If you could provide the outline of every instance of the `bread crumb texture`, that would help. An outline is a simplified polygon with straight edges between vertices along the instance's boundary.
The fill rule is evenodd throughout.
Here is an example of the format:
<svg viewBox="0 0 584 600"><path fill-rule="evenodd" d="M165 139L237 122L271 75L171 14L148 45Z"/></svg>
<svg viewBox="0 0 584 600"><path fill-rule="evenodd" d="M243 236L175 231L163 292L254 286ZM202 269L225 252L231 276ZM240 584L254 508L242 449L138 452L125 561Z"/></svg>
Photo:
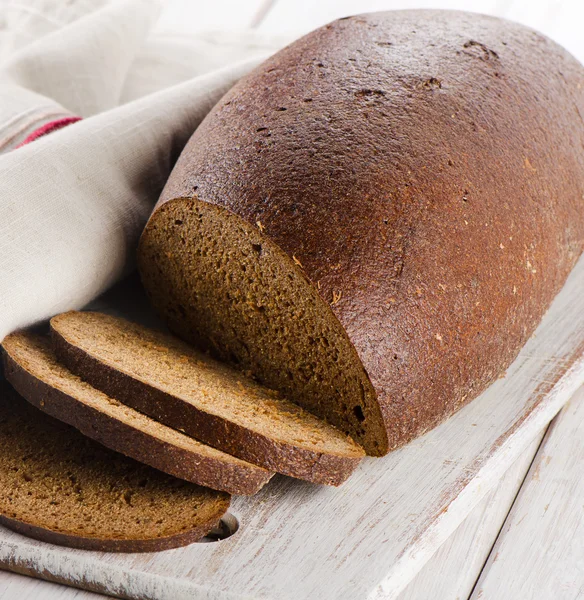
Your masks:
<svg viewBox="0 0 584 600"><path fill-rule="evenodd" d="M139 551L183 545L203 536L216 525L229 506L229 495L203 488L167 475L107 449L84 436L74 429L42 413L19 396L6 382L1 382L0 390L0 520L9 526L37 537L80 547Z"/></svg>
<svg viewBox="0 0 584 600"><path fill-rule="evenodd" d="M51 326L58 357L73 371L93 385L124 402L210 445L275 471L323 483L339 483L347 477L364 455L364 450L343 432L271 390L256 383L234 368L216 361L169 334L152 330L119 318L93 312L70 312L52 318Z"/></svg>
<svg viewBox="0 0 584 600"><path fill-rule="evenodd" d="M110 448L170 474L200 485L236 494L254 494L270 479L272 473L204 444L143 414L96 389L78 377L57 361L48 338L28 331L20 331L7 336L3 342L4 352L4 370L6 378L24 398L45 412L75 427L89 437Z"/></svg>

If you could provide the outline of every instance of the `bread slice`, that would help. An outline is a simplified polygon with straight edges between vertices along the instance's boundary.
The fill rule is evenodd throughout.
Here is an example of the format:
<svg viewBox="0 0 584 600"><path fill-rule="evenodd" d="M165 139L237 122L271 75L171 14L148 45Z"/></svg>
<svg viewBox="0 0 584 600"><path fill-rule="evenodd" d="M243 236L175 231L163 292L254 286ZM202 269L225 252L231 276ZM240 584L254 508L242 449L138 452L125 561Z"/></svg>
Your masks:
<svg viewBox="0 0 584 600"><path fill-rule="evenodd" d="M157 551L182 546L198 540L216 526L229 506L229 495L211 490L174 478L103 447L72 428L39 411L23 399L5 381L0 383L0 523L20 533L45 541L88 550L131 552Z"/></svg>
<svg viewBox="0 0 584 600"><path fill-rule="evenodd" d="M73 426L89 437L112 449L174 476L204 486L234 494L248 495L257 492L273 475L264 469L205 445L148 417L108 396L77 377L58 362L50 347L50 339L24 330L7 336L3 342L5 375L8 380L23 397L43 411Z"/></svg>
<svg viewBox="0 0 584 600"><path fill-rule="evenodd" d="M236 84L209 113L185 146L142 236L137 257L142 280L154 306L174 333L251 373L257 380L345 431L370 454L383 454L432 428L475 397L506 370L535 329L584 248L584 92L584 68L559 45L526 27L489 16L454 11L410 10L364 14L337 20L312 32L281 50Z"/></svg>
<svg viewBox="0 0 584 600"><path fill-rule="evenodd" d="M212 446L270 470L317 483L339 485L350 475L364 455L364 451L345 434L267 389L256 384L238 372L201 354L173 336L152 330L119 318L92 312L70 312L54 317L51 321L53 345L58 358L72 371L100 390L141 411Z"/></svg>

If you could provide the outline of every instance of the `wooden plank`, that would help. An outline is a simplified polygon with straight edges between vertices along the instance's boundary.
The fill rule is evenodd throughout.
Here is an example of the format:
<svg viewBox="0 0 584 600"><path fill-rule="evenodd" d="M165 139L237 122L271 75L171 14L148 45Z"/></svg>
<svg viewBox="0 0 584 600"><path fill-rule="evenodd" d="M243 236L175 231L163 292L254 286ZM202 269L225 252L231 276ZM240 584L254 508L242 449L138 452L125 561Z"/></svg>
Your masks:
<svg viewBox="0 0 584 600"><path fill-rule="evenodd" d="M398 600L419 600L432 597L446 599L467 598L472 590L526 474L543 437L542 432L529 446L509 469L499 483L474 509L448 540L442 545L434 555L399 596ZM46 600L96 600L105 596L6 572L0 572L0 600L8 600L14 598L21 600L35 600L39 598Z"/></svg>
<svg viewBox="0 0 584 600"><path fill-rule="evenodd" d="M424 598L463 599L469 596L478 578L514 500L531 464L543 437L541 432L509 469L501 480L472 511L451 536L438 550L399 596L397 600L420 600ZM45 600L96 600L105 596L6 572L0 572L0 600L18 597L21 600L35 600L41 597Z"/></svg>
<svg viewBox="0 0 584 600"><path fill-rule="evenodd" d="M107 597L102 595L36 579L15 574L4 571L0 571L0 600L102 600Z"/></svg>
<svg viewBox="0 0 584 600"><path fill-rule="evenodd" d="M397 600L420 600L430 598L447 600L468 598L472 591L516 496L522 484L544 435L542 431L509 469L501 480L473 510L447 541L438 550L399 596Z"/></svg>
<svg viewBox="0 0 584 600"><path fill-rule="evenodd" d="M501 598L536 598L540 600L570 600L584 597L584 479L581 474L584 463L584 389L580 389L551 425L485 567L473 596L473 600L497 600Z"/></svg>
<svg viewBox="0 0 584 600"><path fill-rule="evenodd" d="M579 306L584 293L584 259L579 262L538 329L504 377L448 421L402 449L380 459L366 459L347 483L337 490L276 476L255 498L234 498L231 509L242 525L235 535L215 544L200 544L157 554L117 555L61 548L32 540L4 529L0 530L0 566L15 570L30 569L45 577L131 598L169 600L188 598L230 599L250 597L269 599L394 599L584 381L584 313ZM116 304L125 297L135 312L143 301L118 288Z"/></svg>

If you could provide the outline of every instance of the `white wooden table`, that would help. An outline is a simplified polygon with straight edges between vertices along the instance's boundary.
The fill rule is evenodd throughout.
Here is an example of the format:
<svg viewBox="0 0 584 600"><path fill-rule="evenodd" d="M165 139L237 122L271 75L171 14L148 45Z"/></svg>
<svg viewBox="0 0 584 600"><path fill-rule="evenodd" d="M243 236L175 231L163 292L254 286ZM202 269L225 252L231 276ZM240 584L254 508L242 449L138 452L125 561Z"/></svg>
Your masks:
<svg viewBox="0 0 584 600"><path fill-rule="evenodd" d="M435 553L399 596L400 600L451 599L569 599L584 598L584 479L580 476L584 463L584 389L580 389L545 431L541 431L520 455L495 487L481 501ZM200 29L255 27L271 33L305 32L338 17L357 12L399 8L426 7L457 8L506 16L534 27L551 36L584 62L584 2L580 0L424 0L270 0L215 0L211 3L191 0L172 0L167 8L160 23L161 28L191 34ZM98 599L100 595L10 573L0 571L0 599L47 600Z"/></svg>

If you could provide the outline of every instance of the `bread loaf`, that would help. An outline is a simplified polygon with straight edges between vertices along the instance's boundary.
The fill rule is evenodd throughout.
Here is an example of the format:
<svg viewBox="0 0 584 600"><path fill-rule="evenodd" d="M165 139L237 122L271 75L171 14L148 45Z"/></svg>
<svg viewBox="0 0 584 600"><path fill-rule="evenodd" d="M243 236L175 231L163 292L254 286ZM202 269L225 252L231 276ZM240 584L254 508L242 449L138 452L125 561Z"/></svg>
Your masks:
<svg viewBox="0 0 584 600"><path fill-rule="evenodd" d="M68 426L39 411L23 399L5 382L0 382L0 523L16 531L44 541L90 550L134 552L156 551L182 546L200 539L218 524L229 505L229 496L169 476L105 448Z"/></svg>
<svg viewBox="0 0 584 600"><path fill-rule="evenodd" d="M403 11L367 14L335 21L288 46L238 83L214 108L189 141L141 238L138 263L148 295L174 332L251 372L262 382L351 435L369 454L381 455L433 427L484 390L508 367L541 319L581 253L584 239L584 68L561 47L528 28L496 18L450 11Z"/></svg>
<svg viewBox="0 0 584 600"><path fill-rule="evenodd" d="M144 415L97 390L69 371L56 360L48 339L30 332L24 331L11 334L4 339L4 372L7 379L22 396L39 409L74 427L89 437L116 451L167 473L205 487L240 495L254 494L271 478L270 472L201 443Z"/></svg>
<svg viewBox="0 0 584 600"><path fill-rule="evenodd" d="M140 411L213 447L270 470L317 483L339 485L349 476L364 456L364 451L342 432L247 378L241 373L198 352L173 336L149 329L120 318L93 312L69 312L54 317L51 321L53 344L57 356L71 371L108 395Z"/></svg>

